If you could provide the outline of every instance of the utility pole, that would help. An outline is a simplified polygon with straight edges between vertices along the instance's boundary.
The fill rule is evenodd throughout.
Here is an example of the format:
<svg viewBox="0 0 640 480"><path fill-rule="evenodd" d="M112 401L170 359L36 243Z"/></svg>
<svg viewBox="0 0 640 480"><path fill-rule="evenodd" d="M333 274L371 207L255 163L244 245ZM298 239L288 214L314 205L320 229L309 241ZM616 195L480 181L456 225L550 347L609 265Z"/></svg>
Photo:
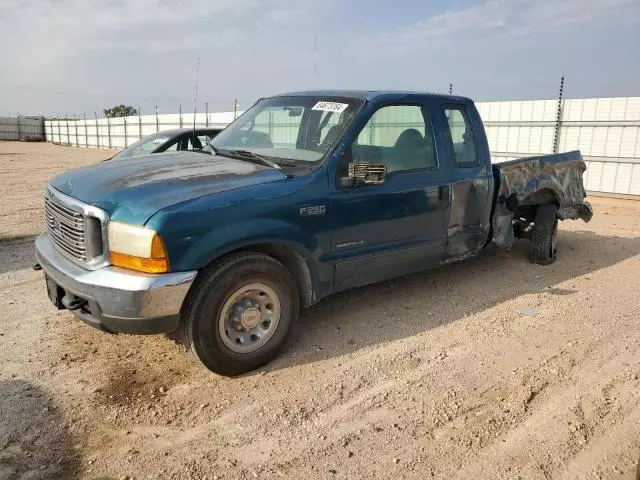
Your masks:
<svg viewBox="0 0 640 480"><path fill-rule="evenodd" d="M563 96L564 82L565 78L562 75L560 84L558 100L557 109L557 113L555 127L554 141L553 148L553 153L558 153L561 134L563 111Z"/></svg>

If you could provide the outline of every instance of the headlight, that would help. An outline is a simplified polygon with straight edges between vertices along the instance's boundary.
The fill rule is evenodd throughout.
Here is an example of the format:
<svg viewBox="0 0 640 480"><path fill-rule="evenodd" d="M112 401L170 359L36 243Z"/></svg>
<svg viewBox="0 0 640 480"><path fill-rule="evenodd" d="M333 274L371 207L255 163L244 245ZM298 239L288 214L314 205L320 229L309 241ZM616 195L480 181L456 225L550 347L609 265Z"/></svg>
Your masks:
<svg viewBox="0 0 640 480"><path fill-rule="evenodd" d="M144 227L136 226L118 222L109 222L108 227L108 237L111 262L114 266L118 266L138 271L150 273L164 273L169 271L169 265L165 245L161 238L154 230Z"/></svg>

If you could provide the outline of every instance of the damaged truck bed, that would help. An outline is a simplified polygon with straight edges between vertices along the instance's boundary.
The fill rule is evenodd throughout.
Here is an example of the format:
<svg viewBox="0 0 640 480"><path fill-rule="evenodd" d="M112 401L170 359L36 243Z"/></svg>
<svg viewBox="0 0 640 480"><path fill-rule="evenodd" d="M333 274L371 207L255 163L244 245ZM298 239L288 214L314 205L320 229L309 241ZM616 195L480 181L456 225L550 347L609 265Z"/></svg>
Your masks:
<svg viewBox="0 0 640 480"><path fill-rule="evenodd" d="M589 203L584 201L586 194L583 184L583 176L586 166L579 151L525 158L494 164L493 169L495 181L495 204L492 222L493 230L493 241L497 246L509 248L516 238L530 238L538 206L542 204L552 204L557 206L556 216L561 220L572 219L581 219L587 223L592 218L593 212Z"/></svg>

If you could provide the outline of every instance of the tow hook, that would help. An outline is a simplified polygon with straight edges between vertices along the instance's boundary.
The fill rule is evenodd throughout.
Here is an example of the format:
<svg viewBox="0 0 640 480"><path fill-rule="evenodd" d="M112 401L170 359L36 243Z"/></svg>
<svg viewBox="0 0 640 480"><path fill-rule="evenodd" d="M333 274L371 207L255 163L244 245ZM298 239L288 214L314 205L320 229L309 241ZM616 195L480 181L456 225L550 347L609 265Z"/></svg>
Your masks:
<svg viewBox="0 0 640 480"><path fill-rule="evenodd" d="M38 263L37 263L35 264L34 264L32 268L34 269L32 270L38 271L42 270L42 266Z"/></svg>

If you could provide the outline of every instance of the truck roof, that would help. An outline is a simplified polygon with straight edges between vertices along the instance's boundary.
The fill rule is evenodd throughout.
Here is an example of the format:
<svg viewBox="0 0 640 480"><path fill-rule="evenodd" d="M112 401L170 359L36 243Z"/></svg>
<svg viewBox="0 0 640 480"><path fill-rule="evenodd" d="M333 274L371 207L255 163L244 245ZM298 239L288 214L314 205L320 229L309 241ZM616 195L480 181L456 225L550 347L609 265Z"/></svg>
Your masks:
<svg viewBox="0 0 640 480"><path fill-rule="evenodd" d="M342 90L334 89L332 90L315 90L291 92L281 94L277 96L334 96L360 99L370 101L384 97L388 99L395 97L404 97L409 96L437 98L437 99L457 101L472 101L468 97L436 93L413 91L391 90Z"/></svg>

